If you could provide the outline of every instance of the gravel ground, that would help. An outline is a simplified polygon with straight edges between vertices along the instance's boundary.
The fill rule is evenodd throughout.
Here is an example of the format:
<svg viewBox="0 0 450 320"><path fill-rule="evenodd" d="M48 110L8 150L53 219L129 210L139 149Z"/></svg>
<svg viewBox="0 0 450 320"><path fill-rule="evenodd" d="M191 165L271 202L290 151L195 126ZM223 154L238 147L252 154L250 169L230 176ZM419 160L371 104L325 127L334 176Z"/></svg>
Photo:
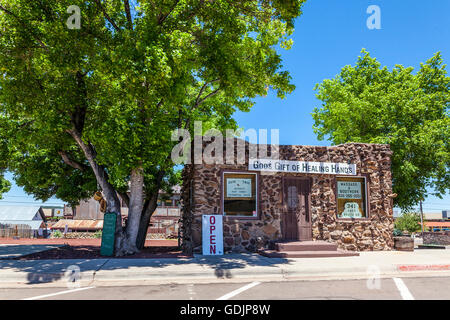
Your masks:
<svg viewBox="0 0 450 320"><path fill-rule="evenodd" d="M38 244L66 244L66 246L24 256L14 259L17 260L36 260L59 259L95 259L106 258L100 255L100 251L101 239L22 239L2 238L0 240L0 244L13 244L17 245ZM185 258L189 257L181 252L177 246L177 240L147 240L145 244L145 248L137 254L118 258L134 258L138 259L159 258Z"/></svg>
<svg viewBox="0 0 450 320"><path fill-rule="evenodd" d="M73 246L96 246L100 247L101 243L101 239L66 239L62 238L56 239L27 239L23 238L19 239L7 238L0 238L0 244L67 244ZM147 246L177 246L177 240L147 240L145 244Z"/></svg>

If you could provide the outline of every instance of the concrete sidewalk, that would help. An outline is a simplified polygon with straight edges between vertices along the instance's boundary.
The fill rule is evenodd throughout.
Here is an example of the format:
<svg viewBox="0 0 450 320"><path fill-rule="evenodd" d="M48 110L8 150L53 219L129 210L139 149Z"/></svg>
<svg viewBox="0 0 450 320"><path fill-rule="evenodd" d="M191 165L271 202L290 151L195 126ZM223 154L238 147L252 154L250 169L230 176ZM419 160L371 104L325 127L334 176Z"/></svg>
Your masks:
<svg viewBox="0 0 450 320"><path fill-rule="evenodd" d="M30 260L26 261L8 260L0 261L0 286L44 284L58 286L66 286L68 281L76 278L81 285L100 285L110 283L118 284L161 283L215 282L226 281L230 282L257 281L339 279L360 279L378 277L404 276L421 274L434 275L450 274L450 250L417 250L413 252L401 252L397 251L381 252L361 252L360 256L352 257L299 259L268 258L255 254L230 254L223 256L197 256L193 258L179 259L113 259L73 260ZM80 274L65 274L67 270L79 270Z"/></svg>

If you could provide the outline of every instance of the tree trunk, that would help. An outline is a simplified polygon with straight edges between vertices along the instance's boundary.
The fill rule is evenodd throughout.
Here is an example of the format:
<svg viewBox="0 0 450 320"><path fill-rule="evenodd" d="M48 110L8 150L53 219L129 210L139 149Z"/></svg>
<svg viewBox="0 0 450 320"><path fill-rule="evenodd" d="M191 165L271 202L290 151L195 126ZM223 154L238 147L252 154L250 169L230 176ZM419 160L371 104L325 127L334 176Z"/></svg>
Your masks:
<svg viewBox="0 0 450 320"><path fill-rule="evenodd" d="M150 199L146 204L144 207L144 209L140 218L140 221L138 233L136 240L136 245L139 250L143 249L144 247L147 234L148 228L150 221L152 215L156 209L157 205L158 193L152 195Z"/></svg>
<svg viewBox="0 0 450 320"><path fill-rule="evenodd" d="M119 199L116 191L112 185L108 182L108 176L104 167L96 163L95 158L96 153L92 146L84 142L81 137L81 135L75 128L67 131L75 140L82 150L94 173L97 181L101 188L105 199L107 203L107 207L106 212L117 213L115 239L116 237L115 246L116 256L137 253L136 247L127 240L127 236L122 227L121 208Z"/></svg>
<svg viewBox="0 0 450 320"><path fill-rule="evenodd" d="M122 245L118 248L116 248L116 256L120 256L124 255L133 254L139 251L136 245L136 239L138 234L141 217L143 209L144 195L144 177L142 168L132 169L131 175L130 186L130 196L128 216L127 224L125 232L123 236Z"/></svg>
<svg viewBox="0 0 450 320"><path fill-rule="evenodd" d="M143 211L140 220L138 235L136 241L136 246L140 250L144 248L147 232L151 217L156 209L158 200L159 190L163 178L165 173L164 171L159 171L156 177L155 184L155 192L151 195L149 200L147 200L143 208Z"/></svg>

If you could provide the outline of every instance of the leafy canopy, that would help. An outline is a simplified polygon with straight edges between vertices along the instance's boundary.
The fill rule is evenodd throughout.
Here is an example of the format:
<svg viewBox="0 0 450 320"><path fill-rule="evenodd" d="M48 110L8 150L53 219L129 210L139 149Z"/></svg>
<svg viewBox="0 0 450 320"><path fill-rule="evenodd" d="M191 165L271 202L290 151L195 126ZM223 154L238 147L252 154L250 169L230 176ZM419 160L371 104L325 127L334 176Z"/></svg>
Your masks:
<svg viewBox="0 0 450 320"><path fill-rule="evenodd" d="M249 1L219 0L215 1L197 0L123 1L49 0L45 1L11 0L0 6L0 131L8 145L1 155L6 167L14 173L17 183L39 199L45 200L52 196L74 203L98 190L97 182L83 153L68 132L73 129L79 132L84 142L95 151L95 161L106 169L110 183L120 192L126 191L131 169L141 166L144 170L146 191L148 195L159 188L155 183L160 173L164 174L167 186L177 180L173 165L168 157L175 142L171 141L171 130L181 127L193 129L194 120L204 120L219 129L236 128L232 115L236 110L249 111L253 104L253 98L266 94L266 88L272 88L281 99L294 89L288 72L283 69L281 58L275 49L278 44L289 50L295 17L299 17L304 0L291 1L271 0ZM71 5L78 5L81 11L81 29L68 29L66 23L70 15L66 10Z"/></svg>
<svg viewBox="0 0 450 320"><path fill-rule="evenodd" d="M315 121L314 130L320 140L326 138L336 144L355 142L390 144L393 154L392 159L393 189L397 196L394 203L403 208L410 208L426 197L428 188L432 189L435 195L441 197L449 190L450 182L450 122L449 118L450 82L441 54L437 53L422 65L415 75L412 67L405 68L401 65L396 65L391 72L387 67L381 68L381 64L364 49L355 66L345 66L335 78L325 80L316 86L317 98L322 101L322 106L315 109L312 115Z"/></svg>

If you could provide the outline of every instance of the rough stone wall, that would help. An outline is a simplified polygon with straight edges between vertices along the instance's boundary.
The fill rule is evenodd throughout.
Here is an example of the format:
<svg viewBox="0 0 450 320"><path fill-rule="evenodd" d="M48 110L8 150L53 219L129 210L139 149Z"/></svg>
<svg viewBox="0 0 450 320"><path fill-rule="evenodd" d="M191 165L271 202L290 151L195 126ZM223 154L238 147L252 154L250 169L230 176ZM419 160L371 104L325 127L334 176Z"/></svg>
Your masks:
<svg viewBox="0 0 450 320"><path fill-rule="evenodd" d="M450 245L450 232L446 231L447 232L424 232L423 241L424 244L448 245Z"/></svg>
<svg viewBox="0 0 450 320"><path fill-rule="evenodd" d="M336 218L337 203L334 189L336 185L335 175L279 173L266 175L259 173L259 220L224 217L224 251L254 251L263 247L270 248L273 242L281 238L282 198L282 176L310 177L312 181L311 192L311 218L313 239L338 243L338 248L355 251L378 250L391 250L393 246L393 221L390 161L391 152L388 145L350 143L342 145L329 147L299 146L280 146L280 159L295 161L343 162L356 163L357 176L365 176L368 187L369 218L344 220ZM248 171L248 144L246 144L246 163L241 165L187 165L185 170L191 173L193 196L188 206L190 211L184 215L192 217L191 227L193 247L201 247L201 214L221 214L221 169Z"/></svg>

